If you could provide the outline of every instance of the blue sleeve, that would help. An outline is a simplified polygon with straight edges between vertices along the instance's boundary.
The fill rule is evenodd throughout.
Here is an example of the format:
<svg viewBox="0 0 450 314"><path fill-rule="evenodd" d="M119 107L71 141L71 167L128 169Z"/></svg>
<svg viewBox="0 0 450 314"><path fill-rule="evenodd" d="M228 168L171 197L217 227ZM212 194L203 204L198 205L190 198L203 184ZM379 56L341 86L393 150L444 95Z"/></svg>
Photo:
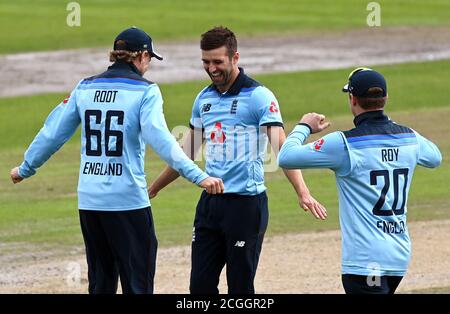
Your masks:
<svg viewBox="0 0 450 314"><path fill-rule="evenodd" d="M209 176L199 168L192 160L187 157L173 136L168 129L163 112L163 100L159 89L155 84L150 86L143 99L140 114L140 121L143 138L159 156L162 159L180 174L180 175L197 184Z"/></svg>
<svg viewBox="0 0 450 314"><path fill-rule="evenodd" d="M350 160L343 136L340 132L333 132L312 143L304 145L303 144L310 134L310 128L304 125L297 125L287 138L280 151L278 158L279 167L290 169L317 168L329 168L333 170L338 174L344 174L350 170Z"/></svg>
<svg viewBox="0 0 450 314"><path fill-rule="evenodd" d="M442 156L440 151L436 145L416 132L414 132L418 141L419 150L418 151L418 159L417 163L422 166L430 168L436 167L440 165L442 160Z"/></svg>
<svg viewBox="0 0 450 314"><path fill-rule="evenodd" d="M259 122L259 126L279 126L283 127L283 122L277 99L271 91L265 87L259 85L252 94L252 105L256 110L256 117Z"/></svg>
<svg viewBox="0 0 450 314"><path fill-rule="evenodd" d="M47 118L43 127L36 136L25 153L23 162L19 168L19 175L24 178L30 177L35 174L37 169L41 166L56 152L62 147L64 143L70 139L81 122L76 101L76 93L77 89L75 89L68 98L59 104L50 114Z"/></svg>
<svg viewBox="0 0 450 314"><path fill-rule="evenodd" d="M200 110L200 105L199 98L200 100L200 95L204 93L204 91L209 87L207 87L199 93L194 102L193 105L191 117L189 122L191 129L197 128L200 129L204 129L201 119Z"/></svg>

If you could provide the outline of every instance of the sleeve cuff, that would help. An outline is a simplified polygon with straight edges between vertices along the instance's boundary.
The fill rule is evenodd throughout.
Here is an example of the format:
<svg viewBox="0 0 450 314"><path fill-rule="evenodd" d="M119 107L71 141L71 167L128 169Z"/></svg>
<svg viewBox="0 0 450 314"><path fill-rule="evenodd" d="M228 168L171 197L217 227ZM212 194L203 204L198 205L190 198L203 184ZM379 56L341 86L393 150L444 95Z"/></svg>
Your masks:
<svg viewBox="0 0 450 314"><path fill-rule="evenodd" d="M19 175L23 178L27 178L35 174L37 172L30 167L29 168L28 162L27 164L25 160L19 167L19 172L18 170Z"/></svg>
<svg viewBox="0 0 450 314"><path fill-rule="evenodd" d="M191 122L189 122L189 126L192 130L196 129L200 129L200 127L198 127L198 128L194 126ZM201 129L203 132L205 130L202 126Z"/></svg>
<svg viewBox="0 0 450 314"><path fill-rule="evenodd" d="M282 122L267 122L260 125L261 126L265 126L269 127L274 126L282 127L284 130L284 126Z"/></svg>
<svg viewBox="0 0 450 314"><path fill-rule="evenodd" d="M199 185L202 181L209 177L209 175L207 173L203 172L202 171L202 175L199 176L195 182L195 184Z"/></svg>
<svg viewBox="0 0 450 314"><path fill-rule="evenodd" d="M306 126L309 130L309 134L307 135L312 134L312 129L308 124L304 123L298 123L298 126Z"/></svg>
<svg viewBox="0 0 450 314"><path fill-rule="evenodd" d="M293 137L301 139L302 144L307 138L308 138L311 133L311 129L308 125L304 124L298 124L292 131L289 136L291 136L292 134Z"/></svg>

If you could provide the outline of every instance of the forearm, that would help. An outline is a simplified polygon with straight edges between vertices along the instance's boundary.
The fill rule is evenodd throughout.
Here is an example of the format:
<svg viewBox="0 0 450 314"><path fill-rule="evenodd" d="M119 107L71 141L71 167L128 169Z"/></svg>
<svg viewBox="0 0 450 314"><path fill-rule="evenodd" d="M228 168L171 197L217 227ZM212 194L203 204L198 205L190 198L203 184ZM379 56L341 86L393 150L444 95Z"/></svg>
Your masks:
<svg viewBox="0 0 450 314"><path fill-rule="evenodd" d="M67 109L68 105L59 104L50 114L47 118L43 127L36 136L25 153L24 160L19 169L19 175L24 178L34 175L37 169L43 165L54 153L58 151L61 147L75 132L80 122L78 114L75 108ZM74 103L72 107L76 107Z"/></svg>
<svg viewBox="0 0 450 314"><path fill-rule="evenodd" d="M297 195L299 196L307 194L309 194L309 190L303 178L303 176L301 170L294 169L290 170L286 169L282 169L285 175L286 176L296 192Z"/></svg>
<svg viewBox="0 0 450 314"><path fill-rule="evenodd" d="M176 170L169 166L167 166L163 171L151 185L149 191L150 189L150 194L157 193L172 182L176 180L180 175ZM188 157L193 160L197 151L198 151L202 143L201 139L200 137L200 141L194 141L195 137L193 136L196 135L194 130L191 130L184 142L181 148Z"/></svg>
<svg viewBox="0 0 450 314"><path fill-rule="evenodd" d="M39 132L32 143L27 150L24 155L24 160L19 168L19 175L25 178L29 177L35 174L37 169L41 167L62 145L54 138L49 137L47 133L44 128L44 131Z"/></svg>
<svg viewBox="0 0 450 314"><path fill-rule="evenodd" d="M283 169L284 173L294 188L298 196L303 196L301 195L309 194L309 191L305 183L303 178L302 173L299 169ZM283 128L270 128L268 131L268 135L273 149L274 149L276 156L283 145L286 145L286 139ZM305 139L306 139L309 134L309 129L307 129L306 135L300 143L300 146Z"/></svg>
<svg viewBox="0 0 450 314"><path fill-rule="evenodd" d="M280 132L281 138L280 143L282 146L278 160L281 167L286 168L301 168L296 166L298 155L290 156L289 151L293 149L295 152L299 147L303 148L307 147L303 145L304 142L313 131L319 132L329 126L329 122L324 122L325 116L313 113L305 115L302 119L300 125L296 126L289 136L287 140L285 140L284 132ZM299 198L299 204L304 210L308 210L318 219L326 219L327 216L325 207L315 200L310 194L309 190L304 182L302 174L300 170L284 169L283 171L293 186ZM311 122L309 123L303 124L304 120ZM308 151L304 152L309 155ZM294 162L290 162L292 158Z"/></svg>
<svg viewBox="0 0 450 314"><path fill-rule="evenodd" d="M198 184L207 177L207 174L203 171L184 153L182 148L168 130L166 126L162 124L156 124L148 125L147 132L153 136L147 135L148 142L153 150L157 153L159 157L167 163L169 167L173 168L176 171L182 176L192 182Z"/></svg>
<svg viewBox="0 0 450 314"><path fill-rule="evenodd" d="M152 192L158 192L168 185L172 182L176 180L180 175L177 171L172 168L168 166L166 166L166 167L153 183L152 183L150 188Z"/></svg>

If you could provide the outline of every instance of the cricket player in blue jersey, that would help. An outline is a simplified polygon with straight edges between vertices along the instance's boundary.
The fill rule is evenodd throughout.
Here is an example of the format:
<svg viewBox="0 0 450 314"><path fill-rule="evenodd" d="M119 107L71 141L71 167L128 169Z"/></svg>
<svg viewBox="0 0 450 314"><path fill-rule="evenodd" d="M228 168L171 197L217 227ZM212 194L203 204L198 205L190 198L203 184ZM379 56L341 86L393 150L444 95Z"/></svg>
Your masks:
<svg viewBox="0 0 450 314"><path fill-rule="evenodd" d="M279 153L279 166L288 169L329 168L335 172L339 196L339 209L342 234L342 281L346 293L393 294L406 272L410 259L411 244L407 226L407 203L409 190L416 165L432 168L439 166L442 158L439 149L431 142L412 129L398 124L390 120L383 110L387 100L387 86L384 77L376 71L366 68L358 68L351 73L347 85L342 89L349 94L349 104L354 117L355 128L342 132L338 131L329 134L311 144L303 145L310 134L320 132L329 125L322 114L312 113L304 115L287 139Z"/></svg>
<svg viewBox="0 0 450 314"><path fill-rule="evenodd" d="M213 83L200 92L194 102L190 123L191 131L183 147L191 159L206 139L206 171L210 174L223 179L225 188L224 194L220 196L203 193L197 205L192 238L192 265L190 283L190 292L194 294L216 294L221 271L226 263L228 292L234 294L239 293L250 294L254 293L254 280L264 236L268 222L268 203L264 181L264 165L265 153L269 139L273 148L277 153L285 139L282 118L277 100L271 91L245 74L243 69L238 67L239 54L237 50L237 41L233 32L226 28L216 27L203 34L201 40L202 59L204 68ZM311 210L317 218L325 219L326 211L310 194L299 170L291 170L284 172L295 189L301 206L306 210ZM150 197L154 197L163 188L178 177L178 173L168 166L149 188Z"/></svg>
<svg viewBox="0 0 450 314"><path fill-rule="evenodd" d="M222 193L224 187L221 179L210 177L185 155L167 127L163 113L163 101L158 85L143 78L152 58L163 59L153 48L151 37L140 29L133 27L122 31L114 41L114 49L110 54L110 61L115 62L103 73L80 81L69 97L53 110L25 154L23 164L11 170L11 178L15 184L33 175L74 133L81 123L81 161L79 174L78 199L80 221L86 249L90 293L116 293L119 274L123 293L153 293L157 245L144 170L145 144L149 144L158 155L185 178L203 188L210 194Z"/></svg>

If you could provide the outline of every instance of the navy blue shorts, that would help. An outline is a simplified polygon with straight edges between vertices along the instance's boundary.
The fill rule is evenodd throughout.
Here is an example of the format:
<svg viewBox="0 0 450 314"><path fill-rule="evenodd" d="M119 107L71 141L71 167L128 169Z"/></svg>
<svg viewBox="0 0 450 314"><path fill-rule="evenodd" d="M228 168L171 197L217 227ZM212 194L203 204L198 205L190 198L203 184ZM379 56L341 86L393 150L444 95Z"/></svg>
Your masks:
<svg viewBox="0 0 450 314"><path fill-rule="evenodd" d="M105 211L79 210L80 222L85 245L88 268L89 293L116 293L119 275L123 293L153 293L157 246L157 241L154 229L153 220L150 207L141 209L124 211Z"/></svg>
<svg viewBox="0 0 450 314"><path fill-rule="evenodd" d="M264 236L268 222L268 200L265 192L252 196L232 194L211 195L203 192L196 208L192 244L192 264L190 284L190 292L194 294L217 294L220 274L226 263L228 294L254 294L254 280Z"/></svg>

